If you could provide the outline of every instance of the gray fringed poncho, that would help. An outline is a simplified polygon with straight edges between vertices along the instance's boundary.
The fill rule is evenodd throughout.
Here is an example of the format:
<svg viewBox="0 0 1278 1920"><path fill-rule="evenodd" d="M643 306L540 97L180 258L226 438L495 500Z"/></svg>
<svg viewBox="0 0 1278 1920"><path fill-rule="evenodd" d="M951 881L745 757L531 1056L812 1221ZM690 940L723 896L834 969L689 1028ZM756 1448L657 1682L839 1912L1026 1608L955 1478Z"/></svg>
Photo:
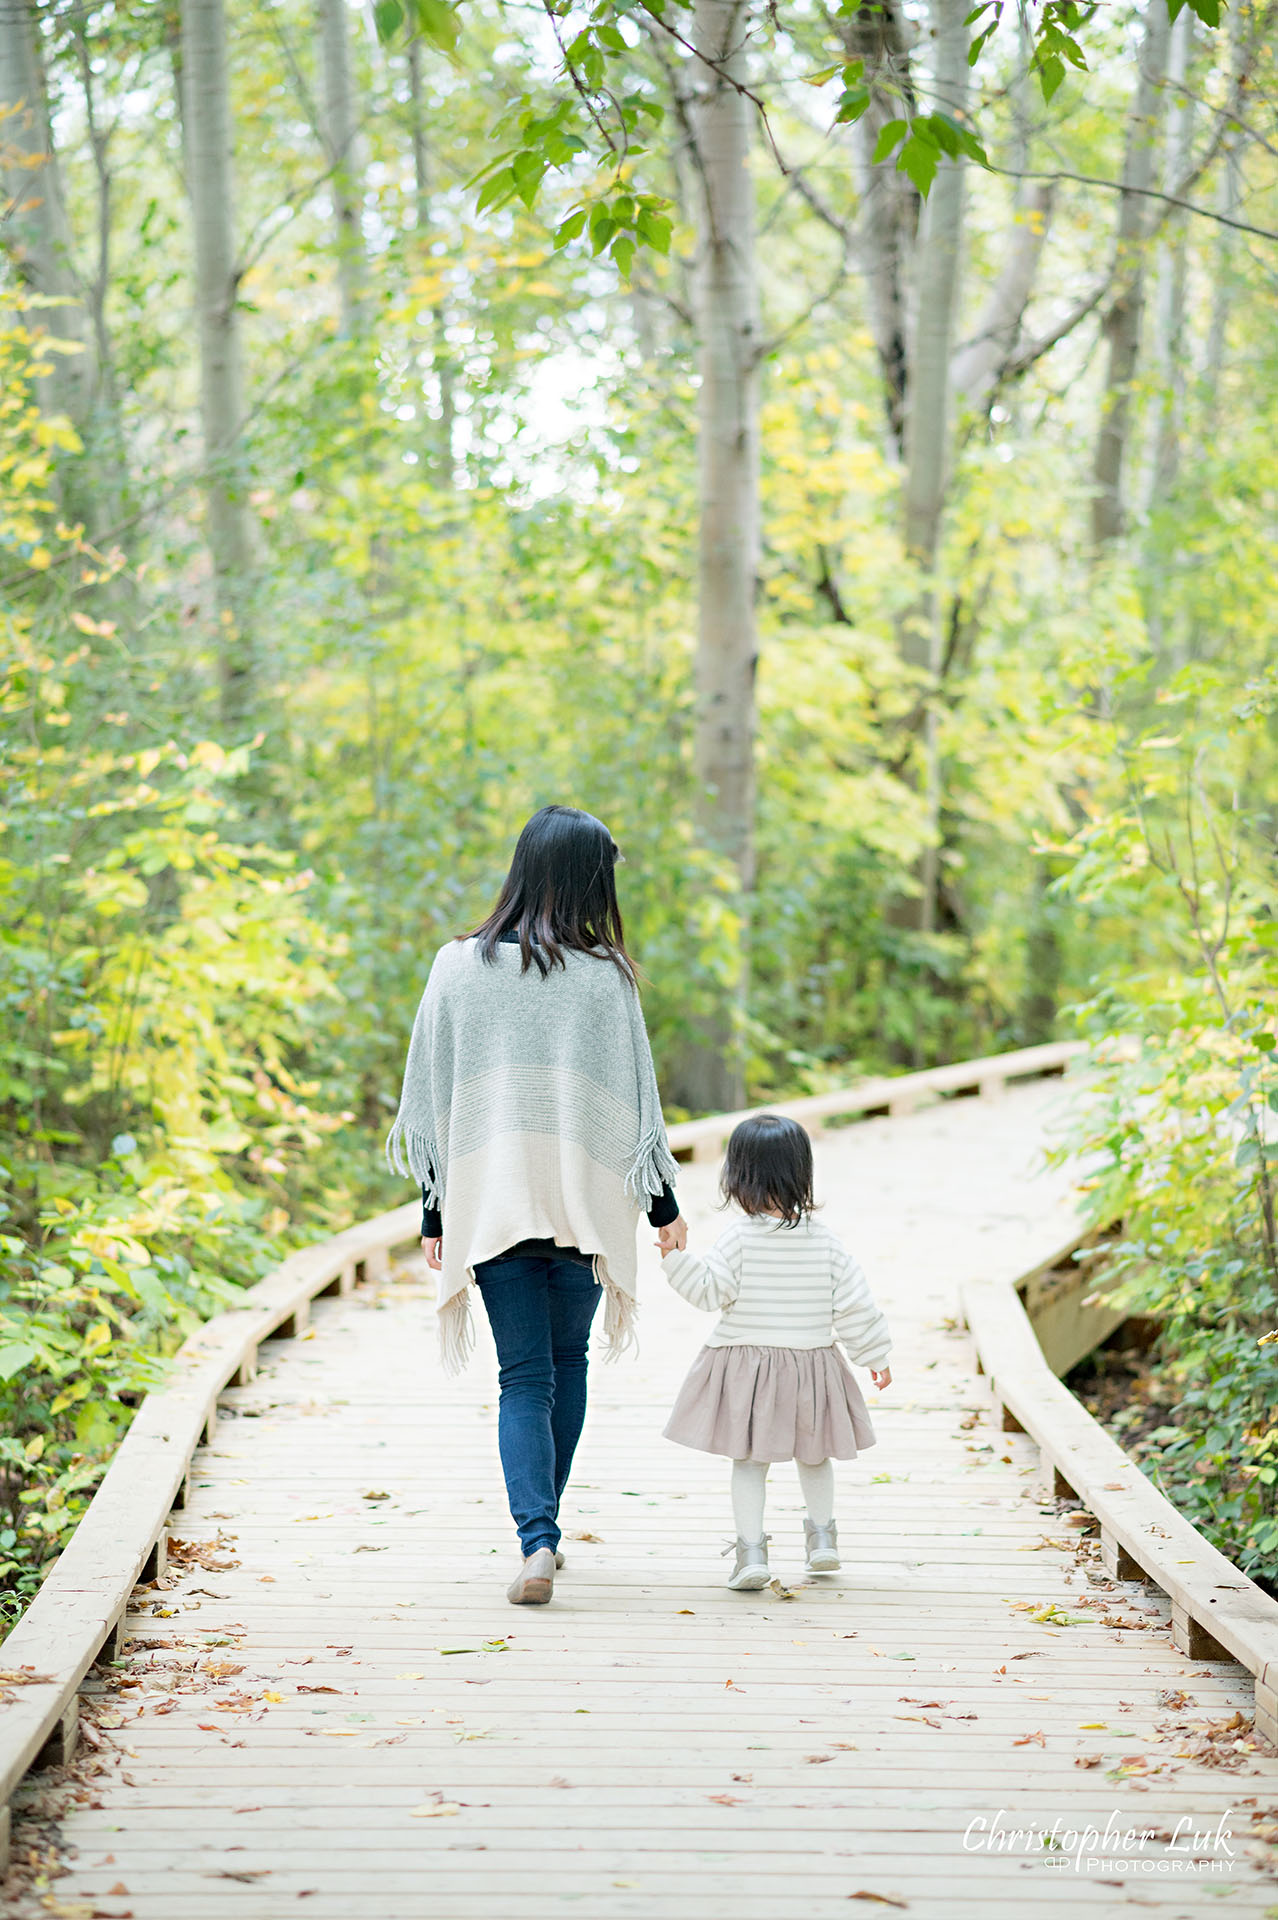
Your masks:
<svg viewBox="0 0 1278 1920"><path fill-rule="evenodd" d="M521 971L518 944L498 943L492 962L484 962L474 939L450 942L435 957L411 1036L399 1110L386 1145L391 1165L425 1185L427 1202L443 1211L443 1265L437 1296L442 1356L451 1371L461 1367L473 1347L468 1294L476 1265L526 1238L549 1239L592 1255L595 1277L605 1290L605 1333L614 1353L633 1343L637 1218L678 1172L667 1144L651 1053L637 991L606 956L568 951L563 969Z"/></svg>

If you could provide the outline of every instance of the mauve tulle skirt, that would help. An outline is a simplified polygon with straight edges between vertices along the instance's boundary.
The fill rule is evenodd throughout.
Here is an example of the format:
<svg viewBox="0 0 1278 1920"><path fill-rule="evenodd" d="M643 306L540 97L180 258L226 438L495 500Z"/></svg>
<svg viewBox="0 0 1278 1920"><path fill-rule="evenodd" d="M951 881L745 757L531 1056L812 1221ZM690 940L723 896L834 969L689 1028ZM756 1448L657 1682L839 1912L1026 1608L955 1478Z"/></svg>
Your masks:
<svg viewBox="0 0 1278 1920"><path fill-rule="evenodd" d="M846 1361L835 1346L807 1349L739 1344L703 1348L682 1385L664 1433L680 1445L737 1459L773 1462L792 1460L812 1465L828 1458L849 1459L876 1443L863 1395Z"/></svg>

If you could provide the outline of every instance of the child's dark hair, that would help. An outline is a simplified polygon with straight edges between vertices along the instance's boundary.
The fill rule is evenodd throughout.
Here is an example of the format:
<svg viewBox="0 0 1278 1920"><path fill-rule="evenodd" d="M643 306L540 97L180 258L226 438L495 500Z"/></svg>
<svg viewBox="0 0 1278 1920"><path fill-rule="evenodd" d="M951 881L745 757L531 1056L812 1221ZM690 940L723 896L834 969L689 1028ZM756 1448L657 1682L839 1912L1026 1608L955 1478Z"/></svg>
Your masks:
<svg viewBox="0 0 1278 1920"><path fill-rule="evenodd" d="M813 1211L813 1157L810 1137L800 1123L780 1115L763 1113L740 1122L729 1138L720 1184L724 1200L734 1202L747 1214L777 1213L789 1225L794 1226Z"/></svg>

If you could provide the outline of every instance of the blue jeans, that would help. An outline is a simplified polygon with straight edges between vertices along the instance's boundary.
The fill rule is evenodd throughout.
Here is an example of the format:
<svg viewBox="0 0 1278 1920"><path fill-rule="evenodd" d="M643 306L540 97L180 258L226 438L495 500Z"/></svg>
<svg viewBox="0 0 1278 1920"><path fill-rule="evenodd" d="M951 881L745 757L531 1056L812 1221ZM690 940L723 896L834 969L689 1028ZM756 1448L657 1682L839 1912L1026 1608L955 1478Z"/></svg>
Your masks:
<svg viewBox="0 0 1278 1920"><path fill-rule="evenodd" d="M557 1548L561 1537L556 1517L586 1413L589 1331L603 1291L588 1266L579 1261L516 1256L477 1263L475 1275L493 1333L499 1362L499 1448L511 1511L525 1557L544 1547Z"/></svg>

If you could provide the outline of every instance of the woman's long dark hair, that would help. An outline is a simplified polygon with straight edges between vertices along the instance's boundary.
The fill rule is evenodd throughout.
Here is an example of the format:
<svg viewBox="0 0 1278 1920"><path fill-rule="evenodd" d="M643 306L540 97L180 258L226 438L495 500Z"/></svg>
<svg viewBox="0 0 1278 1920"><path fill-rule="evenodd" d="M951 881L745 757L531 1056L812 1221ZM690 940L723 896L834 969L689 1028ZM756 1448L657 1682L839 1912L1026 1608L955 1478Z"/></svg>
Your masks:
<svg viewBox="0 0 1278 1920"><path fill-rule="evenodd" d="M635 982L636 969L625 947L623 922L615 888L616 843L602 822L580 809L550 804L530 817L518 838L509 871L494 909L469 937L477 939L483 960L492 964L500 938L512 930L517 933L523 972L535 964L544 978L553 966L564 967L564 951L593 952L610 959L627 980Z"/></svg>

